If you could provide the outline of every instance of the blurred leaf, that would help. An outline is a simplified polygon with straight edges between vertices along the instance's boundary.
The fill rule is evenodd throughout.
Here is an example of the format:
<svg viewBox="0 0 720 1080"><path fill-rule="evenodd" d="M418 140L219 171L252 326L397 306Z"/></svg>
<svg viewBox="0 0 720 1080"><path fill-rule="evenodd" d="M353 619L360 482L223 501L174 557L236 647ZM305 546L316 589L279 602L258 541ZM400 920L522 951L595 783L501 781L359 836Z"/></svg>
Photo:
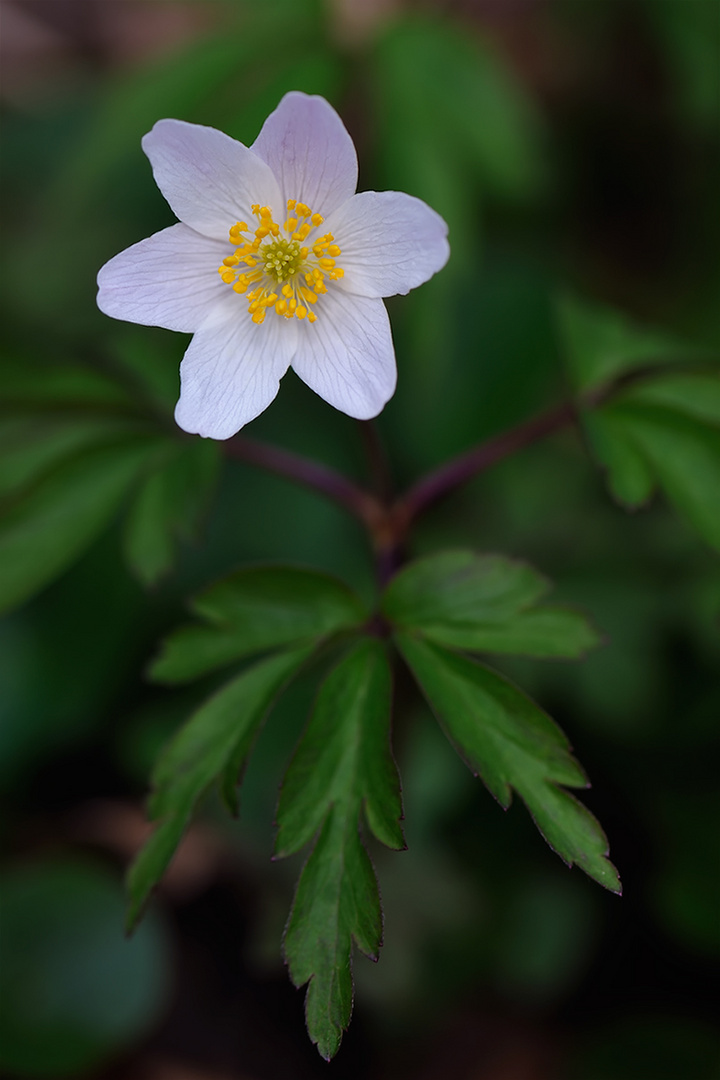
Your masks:
<svg viewBox="0 0 720 1080"><path fill-rule="evenodd" d="M439 644L469 651L524 654L539 657L579 657L599 643L599 636L581 613L559 607L533 606L549 587L549 583L526 563L495 555L478 555L470 551L456 551L430 556L410 564L392 580L385 593L382 606L386 616L399 628L419 632L424 637Z"/></svg>
<svg viewBox="0 0 720 1080"><path fill-rule="evenodd" d="M720 427L699 422L684 412L652 403L652 394L646 404L639 389L630 399L619 398L595 414L591 423L594 445L603 464L608 468L611 490L627 505L636 506L647 499L652 489L651 476L658 482L673 505L711 547L720 551ZM708 409L713 401L708 397Z"/></svg>
<svg viewBox="0 0 720 1080"><path fill-rule="evenodd" d="M613 1021L598 1024L593 1032L586 1036L569 1063L568 1080L675 1080L680 1076L695 1080L716 1080L720 1072L720 1054L716 1026L700 1018L671 1014L666 1009L653 1015L646 1005L630 1011L625 1004Z"/></svg>
<svg viewBox="0 0 720 1080"><path fill-rule="evenodd" d="M114 515L156 444L155 440L139 439L95 449L69 459L44 476L10 503L4 511L0 525L0 610L6 611L20 604L62 572L93 540Z"/></svg>
<svg viewBox="0 0 720 1080"><path fill-rule="evenodd" d="M284 950L293 983L298 987L309 981L306 1002L306 1017L309 1035L323 1057L329 1059L337 1052L352 1011L351 953L353 940L365 954L376 960L382 934L380 903L374 872L358 832L361 809L376 837L391 848L405 847L400 822L402 812L399 779L390 749L390 673L384 646L376 640L363 640L335 667L321 687L315 710L286 774L277 811L278 831L276 850L282 856L296 851L321 831L302 873L285 937Z"/></svg>
<svg viewBox="0 0 720 1080"><path fill-rule="evenodd" d="M122 935L122 890L107 869L92 864L58 859L5 869L0 887L0 934L2 938L0 976L0 1067L15 1075L49 1077L82 1075L134 1042L151 1027L165 1002L169 978L168 944L157 920L149 920L131 942Z"/></svg>
<svg viewBox="0 0 720 1080"><path fill-rule="evenodd" d="M510 805L513 788L523 799L545 839L569 866L575 864L605 887L620 893L621 886L615 869L607 859L607 839L593 816L575 798L559 787L587 788L587 778L569 752L570 746L561 731L545 713L510 682L480 664L400 632L395 640L452 744L475 775L479 774L488 789L505 809Z"/></svg>
<svg viewBox="0 0 720 1080"><path fill-rule="evenodd" d="M648 502L655 491L655 481L652 471L632 437L632 433L620 419L614 416L609 408L585 414L583 421L591 449L599 463L606 469L608 486L614 498L628 508L636 508Z"/></svg>
<svg viewBox="0 0 720 1080"><path fill-rule="evenodd" d="M207 508L220 468L220 451L216 442L197 439L187 443L178 441L172 446L170 459L146 479L135 497L126 522L125 539L125 554L130 566L145 584L153 584L173 567L177 538L192 539Z"/></svg>
<svg viewBox="0 0 720 1080"><path fill-rule="evenodd" d="M0 365L0 410L7 411L12 417L29 412L34 415L45 410L75 416L87 416L89 410L101 410L107 414L116 411L123 415L137 413L136 404L130 393L111 376L97 368L66 363L39 363L25 357L19 359L3 355Z"/></svg>
<svg viewBox="0 0 720 1080"><path fill-rule="evenodd" d="M41 412L12 419L0 418L0 497L4 498L19 492L61 462L93 448L117 441L118 436L131 434L136 424L123 418L89 413L87 417L70 418Z"/></svg>
<svg viewBox="0 0 720 1080"><path fill-rule="evenodd" d="M644 0L646 15L662 46L665 58L674 78L674 98L679 101L683 114L683 120L716 135L720 118L720 94L718 90L718 57L720 53L720 23L716 3L710 0L688 4L686 0L663 0L662 4L651 0Z"/></svg>
<svg viewBox="0 0 720 1080"><path fill-rule="evenodd" d="M622 313L610 308L588 303L567 295L558 302L558 319L561 343L572 378L577 390L585 391L597 388L628 372L661 363L676 362L708 355L695 347L674 339L671 335L639 326Z"/></svg>
<svg viewBox="0 0 720 1080"><path fill-rule="evenodd" d="M357 597L341 582L316 571L287 567L256 567L241 570L211 587L192 601L191 608L206 624L180 627L163 642L160 654L150 668L151 678L161 682L187 682L233 661L270 649L320 639L361 625L368 616Z"/></svg>
<svg viewBox="0 0 720 1080"><path fill-rule="evenodd" d="M129 929L134 927L151 890L163 875L188 824L197 801L214 779L221 774L232 759L238 772L247 760L258 731L275 697L310 655L312 648L307 647L278 654L247 669L205 701L180 730L157 761L152 778L154 790L149 803L149 817L159 823L130 869L128 879L129 903L127 922Z"/></svg>
<svg viewBox="0 0 720 1080"><path fill-rule="evenodd" d="M410 121L419 120L433 132L442 132L445 143L452 153L471 162L478 170L483 186L502 196L523 197L536 192L544 181L545 173L542 157L540 121L521 85L491 46L483 40L474 27L460 28L445 20L413 17L399 20L378 44L376 60L381 78ZM403 131L395 133L403 141Z"/></svg>

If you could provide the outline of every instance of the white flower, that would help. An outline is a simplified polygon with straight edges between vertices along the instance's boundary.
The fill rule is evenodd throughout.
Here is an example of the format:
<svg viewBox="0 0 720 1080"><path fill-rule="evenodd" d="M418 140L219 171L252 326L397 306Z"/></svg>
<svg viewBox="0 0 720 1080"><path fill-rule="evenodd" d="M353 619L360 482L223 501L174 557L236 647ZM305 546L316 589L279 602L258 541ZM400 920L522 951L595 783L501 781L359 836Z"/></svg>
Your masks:
<svg viewBox="0 0 720 1080"><path fill-rule="evenodd" d="M324 99L292 91L268 118L251 149L210 127L168 119L159 121L141 141L158 185L180 222L130 247L110 260L98 274L98 307L111 317L195 334L181 364L181 394L174 416L184 431L225 440L264 410L276 396L280 380L290 365L307 385L340 411L364 420L378 414L396 389L395 358L387 313L381 297L407 292L432 277L448 260L447 228L442 218L418 198L395 192L356 192L357 160L354 145L338 115Z"/></svg>

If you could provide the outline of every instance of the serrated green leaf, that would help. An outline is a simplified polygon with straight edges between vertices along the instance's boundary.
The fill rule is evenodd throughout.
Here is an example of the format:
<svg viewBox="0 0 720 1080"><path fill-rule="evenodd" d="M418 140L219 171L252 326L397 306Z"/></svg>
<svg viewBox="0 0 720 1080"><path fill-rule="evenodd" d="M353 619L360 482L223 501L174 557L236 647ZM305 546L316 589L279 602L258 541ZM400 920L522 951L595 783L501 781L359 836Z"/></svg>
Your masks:
<svg viewBox="0 0 720 1080"><path fill-rule="evenodd" d="M352 1005L351 951L353 939L365 954L376 959L382 936L380 901L373 869L358 832L363 807L368 825L379 840L391 848L405 847L400 821L402 812L399 778L390 747L390 712L391 678L385 647L375 639L362 640L339 662L323 683L312 716L284 778L277 813L278 835L275 853L288 856L320 833L300 879L284 943L291 978L298 987L310 980L306 998L306 1017L309 1035L325 1058L332 1058L349 1023Z"/></svg>
<svg viewBox="0 0 720 1080"><path fill-rule="evenodd" d="M479 555L470 551L456 551L433 555L416 561L403 569L390 583L383 597L382 609L386 617L397 627L420 632L424 638L452 647L472 651L523 654L543 658L580 656L599 643L598 634L582 614L562 607L533 606L549 587L549 583L526 563L496 555Z"/></svg>
<svg viewBox="0 0 720 1080"><path fill-rule="evenodd" d="M205 624L181 627L167 638L150 670L151 677L158 681L171 683L188 681L236 660L271 649L311 640L319 640L337 632L358 627L367 619L367 614L359 600L342 582L318 572L291 567L256 567L241 570L211 587L192 601L191 609L205 620Z"/></svg>
<svg viewBox="0 0 720 1080"><path fill-rule="evenodd" d="M172 445L170 459L146 479L136 496L127 518L125 532L125 555L131 567L145 584L154 584L173 567L177 539L192 537L216 480L220 463L220 454L217 444L208 439Z"/></svg>
<svg viewBox="0 0 720 1080"><path fill-rule="evenodd" d="M168 746L157 762L152 778L154 790L149 803L149 816L159 823L130 869L128 877L129 907L127 919L130 929L135 925L150 891L163 874L188 824L196 802L233 757L241 768L250 753L255 738L273 700L287 682L300 668L313 649L307 647L276 655L251 667L221 688L194 713Z"/></svg>
<svg viewBox="0 0 720 1080"><path fill-rule="evenodd" d="M157 447L156 440L137 440L94 449L64 462L23 493L4 510L0 527L0 611L7 611L21 603L60 574L92 541L110 520L142 469L148 457Z"/></svg>
<svg viewBox="0 0 720 1080"><path fill-rule="evenodd" d="M558 318L561 341L570 372L577 389L583 391L594 389L629 371L660 363L683 361L704 354L696 347L674 339L672 335L639 326L622 313L610 308L589 304L576 298L565 296L558 303Z"/></svg>
<svg viewBox="0 0 720 1080"><path fill-rule="evenodd" d="M292 982L299 987L309 981L305 1004L306 1018L309 1036L325 1059L330 1060L337 1051L351 1017L353 994L352 969L352 941L368 956L376 959L382 936L382 921L378 889L373 867L360 839L356 821L346 815L342 808L332 808L301 874L284 940L284 952Z"/></svg>
<svg viewBox="0 0 720 1080"><path fill-rule="evenodd" d="M580 803L560 787L587 787L586 777L570 753L569 742L547 714L506 679L478 663L403 633L396 636L397 644L450 741L474 773L479 776L503 807L509 807L513 789L520 795L549 845L570 865L575 864L605 887L617 892L621 889L617 872L607 858L608 844L600 825Z"/></svg>
<svg viewBox="0 0 720 1080"><path fill-rule="evenodd" d="M307 844L317 832L331 805L344 806L356 820L363 803L368 824L378 839L389 847L399 849L405 846L400 821L402 814L399 778L390 747L390 714L391 676L385 649L378 640L366 639L356 645L332 671L322 686L314 711L284 778L278 806L276 856L289 855Z"/></svg>

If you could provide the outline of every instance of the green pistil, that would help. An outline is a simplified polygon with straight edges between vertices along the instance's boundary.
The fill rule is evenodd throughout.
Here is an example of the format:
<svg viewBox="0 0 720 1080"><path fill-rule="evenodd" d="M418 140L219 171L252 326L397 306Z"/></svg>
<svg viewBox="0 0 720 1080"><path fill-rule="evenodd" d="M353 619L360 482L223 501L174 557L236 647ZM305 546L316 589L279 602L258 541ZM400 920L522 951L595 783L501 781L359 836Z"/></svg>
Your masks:
<svg viewBox="0 0 720 1080"><path fill-rule="evenodd" d="M279 283L284 281L298 273L300 269L301 260L300 256L301 244L297 241L282 239L278 239L264 245L260 253L264 261L264 269L265 273Z"/></svg>

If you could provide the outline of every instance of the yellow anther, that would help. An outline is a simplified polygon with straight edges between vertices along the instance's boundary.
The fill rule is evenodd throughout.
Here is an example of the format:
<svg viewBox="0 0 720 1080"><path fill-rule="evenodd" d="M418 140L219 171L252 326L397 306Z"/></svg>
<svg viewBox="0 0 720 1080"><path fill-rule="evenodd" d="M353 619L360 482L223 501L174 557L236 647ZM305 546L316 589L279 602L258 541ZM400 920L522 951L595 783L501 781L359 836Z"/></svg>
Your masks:
<svg viewBox="0 0 720 1080"><path fill-rule="evenodd" d="M293 239L299 241L303 241L311 230L311 226L306 223L297 229L293 235Z"/></svg>
<svg viewBox="0 0 720 1080"><path fill-rule="evenodd" d="M278 236L280 229L279 225L273 221L270 226L270 230L273 236Z"/></svg>
<svg viewBox="0 0 720 1080"><path fill-rule="evenodd" d="M319 259L319 263L322 268L327 270L331 270L335 265L334 259L325 257Z"/></svg>
<svg viewBox="0 0 720 1080"><path fill-rule="evenodd" d="M278 295L275 293L271 293L270 295L266 296L263 302L265 306L269 307L273 306L278 299Z"/></svg>
<svg viewBox="0 0 720 1080"><path fill-rule="evenodd" d="M308 321L312 323L314 323L317 319L317 315L314 311L310 310L308 312Z"/></svg>
<svg viewBox="0 0 720 1080"><path fill-rule="evenodd" d="M300 258L304 261L307 257L310 250L306 247L301 247L299 254Z"/></svg>
<svg viewBox="0 0 720 1080"><path fill-rule="evenodd" d="M282 288L282 294L290 299L293 295L293 287L289 284L285 284Z"/></svg>
<svg viewBox="0 0 720 1080"><path fill-rule="evenodd" d="M222 279L226 284L232 284L235 280L235 274L229 270L224 270L221 266L220 271Z"/></svg>
<svg viewBox="0 0 720 1080"><path fill-rule="evenodd" d="M338 280L344 277L344 271L341 267L336 267L330 272L329 276L331 280Z"/></svg>
<svg viewBox="0 0 720 1080"><path fill-rule="evenodd" d="M252 203L251 208L253 214L258 214L260 210L260 208L259 204L253 204Z"/></svg>
<svg viewBox="0 0 720 1080"><path fill-rule="evenodd" d="M300 287L300 293L305 300L309 303L314 303L318 300L317 294L310 290L304 287Z"/></svg>
<svg viewBox="0 0 720 1080"><path fill-rule="evenodd" d="M306 205L302 203L296 203L295 211L299 217L308 217L312 212L310 208Z"/></svg>
<svg viewBox="0 0 720 1080"><path fill-rule="evenodd" d="M339 246L335 244L333 244L328 247L328 255L335 257L339 256L341 254L341 250Z"/></svg>
<svg viewBox="0 0 720 1080"><path fill-rule="evenodd" d="M275 311L280 315L284 314L287 310L287 301L283 299L278 301L275 307Z"/></svg>
<svg viewBox="0 0 720 1080"><path fill-rule="evenodd" d="M289 313L294 314L297 307L297 300L293 297L288 304Z"/></svg>
<svg viewBox="0 0 720 1080"><path fill-rule="evenodd" d="M324 246L318 243L313 246L313 254L317 257L315 258L320 258L323 254L324 250Z"/></svg>
<svg viewBox="0 0 720 1080"><path fill-rule="evenodd" d="M314 226L318 227L324 222L324 218L318 213L312 215L311 220Z"/></svg>
<svg viewBox="0 0 720 1080"><path fill-rule="evenodd" d="M269 227L265 225L261 225L261 226L257 228L255 232L255 236L259 239L263 238L268 235L270 231Z"/></svg>
<svg viewBox="0 0 720 1080"><path fill-rule="evenodd" d="M265 316L265 308L260 308L253 313L252 317L252 321L257 324L261 324L264 320Z"/></svg>
<svg viewBox="0 0 720 1080"><path fill-rule="evenodd" d="M298 219L294 217L289 217L286 221L284 227L287 232L291 232L296 229L298 223Z"/></svg>
<svg viewBox="0 0 720 1080"><path fill-rule="evenodd" d="M229 267L237 265L240 261L238 257L234 255L226 257L223 261L224 265Z"/></svg>
<svg viewBox="0 0 720 1080"><path fill-rule="evenodd" d="M288 199L287 202L287 211L291 211L295 208L296 204L296 200L294 199Z"/></svg>
<svg viewBox="0 0 720 1080"><path fill-rule="evenodd" d="M298 306L295 313L297 318L302 319L306 317L308 313L308 309L302 305Z"/></svg>

